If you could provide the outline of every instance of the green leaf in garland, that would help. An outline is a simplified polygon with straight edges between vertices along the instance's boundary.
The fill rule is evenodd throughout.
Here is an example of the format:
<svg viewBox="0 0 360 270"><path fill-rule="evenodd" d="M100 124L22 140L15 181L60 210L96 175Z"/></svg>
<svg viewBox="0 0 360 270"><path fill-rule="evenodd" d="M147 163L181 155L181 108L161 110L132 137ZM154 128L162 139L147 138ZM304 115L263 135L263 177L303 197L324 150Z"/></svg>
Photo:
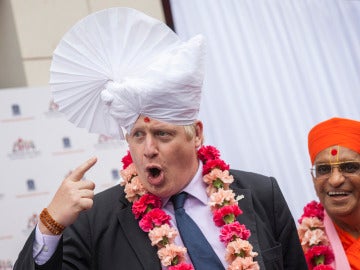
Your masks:
<svg viewBox="0 0 360 270"><path fill-rule="evenodd" d="M217 178L214 182L213 180L213 186L217 188L217 189L225 187L224 186L224 184L221 179Z"/></svg>

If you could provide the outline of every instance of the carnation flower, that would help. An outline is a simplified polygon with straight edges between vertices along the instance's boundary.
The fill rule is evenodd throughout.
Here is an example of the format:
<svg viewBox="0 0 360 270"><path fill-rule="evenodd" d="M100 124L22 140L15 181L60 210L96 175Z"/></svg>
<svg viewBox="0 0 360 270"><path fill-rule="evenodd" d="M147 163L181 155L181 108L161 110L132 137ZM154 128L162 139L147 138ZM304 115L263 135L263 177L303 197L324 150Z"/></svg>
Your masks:
<svg viewBox="0 0 360 270"><path fill-rule="evenodd" d="M316 217L323 221L324 217L324 210L323 206L319 203L315 201L311 201L311 202L307 204L304 208L304 212L300 219L297 221L300 223L302 223L302 219L306 217Z"/></svg>
<svg viewBox="0 0 360 270"><path fill-rule="evenodd" d="M228 245L229 243L237 238L239 238L243 240L247 240L250 236L251 235L250 230L247 229L245 225L241 224L237 221L234 222L229 224L224 225L221 229L220 234L220 240L226 244L224 245Z"/></svg>
<svg viewBox="0 0 360 270"><path fill-rule="evenodd" d="M244 258L240 257L236 257L236 259L231 263L227 269L228 270L259 270L260 268L257 262L253 261L253 258L251 257L246 257Z"/></svg>
<svg viewBox="0 0 360 270"><path fill-rule="evenodd" d="M176 229L171 227L167 224L164 224L159 227L156 227L149 232L149 237L151 241L152 246L156 245L160 248L166 245L166 244L173 243L175 238L178 234L177 230Z"/></svg>
<svg viewBox="0 0 360 270"><path fill-rule="evenodd" d="M210 205L212 210L214 211L216 209L226 205L233 205L237 203L237 202L235 199L235 195L233 191L231 190L225 190L221 188L216 192L211 194L210 196L210 200L209 205Z"/></svg>
<svg viewBox="0 0 360 270"><path fill-rule="evenodd" d="M138 176L135 176L131 181L131 182L126 184L124 190L126 194L126 199L127 197L128 201L133 202L137 200L138 200L139 197L147 193L146 189L145 189L141 183L140 178L139 180Z"/></svg>
<svg viewBox="0 0 360 270"><path fill-rule="evenodd" d="M210 160L205 163L203 167L203 175L205 175L209 173L212 169L217 168L224 171L225 170L229 170L229 165L224 162L224 161L220 159L216 159L214 160Z"/></svg>
<svg viewBox="0 0 360 270"><path fill-rule="evenodd" d="M226 248L226 260L229 264L230 263L236 259L238 257L243 257L241 258L250 257L254 257L258 255L257 253L252 251L253 247L248 241L237 238L236 240L229 243Z"/></svg>
<svg viewBox="0 0 360 270"><path fill-rule="evenodd" d="M204 165L207 161L212 160L219 159L220 155L220 154L219 150L212 146L202 146L198 151L198 157L203 163Z"/></svg>
<svg viewBox="0 0 360 270"><path fill-rule="evenodd" d="M299 237L302 238L306 231L310 230L319 229L324 229L324 225L322 221L319 218L315 217L304 217L302 220L302 221L298 228Z"/></svg>
<svg viewBox="0 0 360 270"><path fill-rule="evenodd" d="M123 165L123 169L126 169L129 165L133 163L132 158L130 152L131 151L127 151L127 155L124 156L121 161L122 161Z"/></svg>
<svg viewBox="0 0 360 270"><path fill-rule="evenodd" d="M149 211L154 208L161 208L162 204L162 202L160 198L150 193L147 193L140 197L140 199L134 202L132 207L132 211L134 214L136 219L137 219Z"/></svg>
<svg viewBox="0 0 360 270"><path fill-rule="evenodd" d="M181 263L186 260L185 259L185 254L188 250L184 247L177 246L173 244L170 244L158 250L158 255L161 261L162 265L167 266L176 265Z"/></svg>
<svg viewBox="0 0 360 270"><path fill-rule="evenodd" d="M156 226L160 226L163 224L169 224L170 218L172 218L168 215L162 210L158 208L154 208L156 209L153 209L143 216L144 217L140 220L139 225L142 230L146 232L148 232Z"/></svg>
<svg viewBox="0 0 360 270"><path fill-rule="evenodd" d="M305 257L309 267L309 270L312 270L314 266L316 266L320 264L326 264L324 265L331 264L334 260L334 255L332 251L329 246L318 245L311 248L308 251L305 255Z"/></svg>
<svg viewBox="0 0 360 270"><path fill-rule="evenodd" d="M213 219L216 225L220 227L226 224L228 224L235 221L235 219L238 215L242 214L242 210L240 209L238 205L228 205L214 211L214 214Z"/></svg>
<svg viewBox="0 0 360 270"><path fill-rule="evenodd" d="M234 181L233 176L229 175L229 171L225 170L226 171L223 171L217 168L213 168L208 174L204 175L203 179L206 184L213 186L218 189L222 188L226 190L227 189L229 189L229 185Z"/></svg>
<svg viewBox="0 0 360 270"><path fill-rule="evenodd" d="M122 180L121 185L124 185L132 181L133 177L135 177L137 174L135 165L132 163L128 165L127 168L120 171L120 174L123 181Z"/></svg>
<svg viewBox="0 0 360 270"><path fill-rule="evenodd" d="M301 245L306 249L307 249L315 245L328 245L329 243L328 239L324 231L320 229L316 229L312 230L307 230L301 239Z"/></svg>

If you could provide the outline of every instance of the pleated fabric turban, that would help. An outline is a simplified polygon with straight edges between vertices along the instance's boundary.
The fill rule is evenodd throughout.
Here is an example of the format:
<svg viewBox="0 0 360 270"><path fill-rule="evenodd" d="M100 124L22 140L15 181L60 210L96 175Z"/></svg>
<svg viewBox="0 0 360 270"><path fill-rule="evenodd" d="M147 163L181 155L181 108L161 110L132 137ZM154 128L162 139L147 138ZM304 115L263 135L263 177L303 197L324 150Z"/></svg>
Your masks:
<svg viewBox="0 0 360 270"><path fill-rule="evenodd" d="M59 111L63 112L72 123L89 131L123 139L123 129L129 133L140 114L157 120L177 125L188 125L193 123L197 118L199 111L204 72L205 45L203 36L198 35L186 41L182 41L166 24L134 9L121 7L117 7L96 12L86 17L73 26L63 37L54 52L50 72L50 83L54 101L59 107Z"/></svg>
<svg viewBox="0 0 360 270"><path fill-rule="evenodd" d="M343 118L332 118L316 125L311 129L308 135L308 148L312 164L314 164L314 161L318 153L327 148L331 146L340 146L348 148L356 152L360 153L360 123L359 121Z"/></svg>

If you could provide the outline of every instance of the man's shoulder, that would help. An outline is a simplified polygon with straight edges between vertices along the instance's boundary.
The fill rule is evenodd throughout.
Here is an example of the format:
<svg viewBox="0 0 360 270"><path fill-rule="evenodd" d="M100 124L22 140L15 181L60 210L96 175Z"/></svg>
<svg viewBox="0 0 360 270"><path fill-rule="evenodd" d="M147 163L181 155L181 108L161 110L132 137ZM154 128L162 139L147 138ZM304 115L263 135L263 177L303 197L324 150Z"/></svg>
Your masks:
<svg viewBox="0 0 360 270"><path fill-rule="evenodd" d="M236 184L243 185L243 188L251 188L252 186L263 185L271 184L273 181L277 181L272 177L263 175L258 173L246 171L230 169L230 173L234 178L235 185Z"/></svg>
<svg viewBox="0 0 360 270"><path fill-rule="evenodd" d="M281 192L279 188L278 184L275 178L270 176L266 176L261 174L252 172L237 170L230 170L230 174L234 177L234 182L230 185L234 190L245 189L250 190L253 197L257 197L261 200L265 201L272 198L273 194Z"/></svg>

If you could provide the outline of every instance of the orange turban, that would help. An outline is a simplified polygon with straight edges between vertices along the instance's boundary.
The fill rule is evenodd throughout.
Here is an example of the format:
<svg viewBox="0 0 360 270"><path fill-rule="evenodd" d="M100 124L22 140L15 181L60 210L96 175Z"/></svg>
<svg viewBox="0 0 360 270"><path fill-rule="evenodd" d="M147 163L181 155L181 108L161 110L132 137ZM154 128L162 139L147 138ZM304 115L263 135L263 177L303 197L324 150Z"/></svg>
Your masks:
<svg viewBox="0 0 360 270"><path fill-rule="evenodd" d="M360 153L360 122L358 121L342 118L332 118L318 124L311 129L308 136L308 148L312 164L314 164L314 161L318 153L327 148L331 146L336 145L348 148L356 152Z"/></svg>

